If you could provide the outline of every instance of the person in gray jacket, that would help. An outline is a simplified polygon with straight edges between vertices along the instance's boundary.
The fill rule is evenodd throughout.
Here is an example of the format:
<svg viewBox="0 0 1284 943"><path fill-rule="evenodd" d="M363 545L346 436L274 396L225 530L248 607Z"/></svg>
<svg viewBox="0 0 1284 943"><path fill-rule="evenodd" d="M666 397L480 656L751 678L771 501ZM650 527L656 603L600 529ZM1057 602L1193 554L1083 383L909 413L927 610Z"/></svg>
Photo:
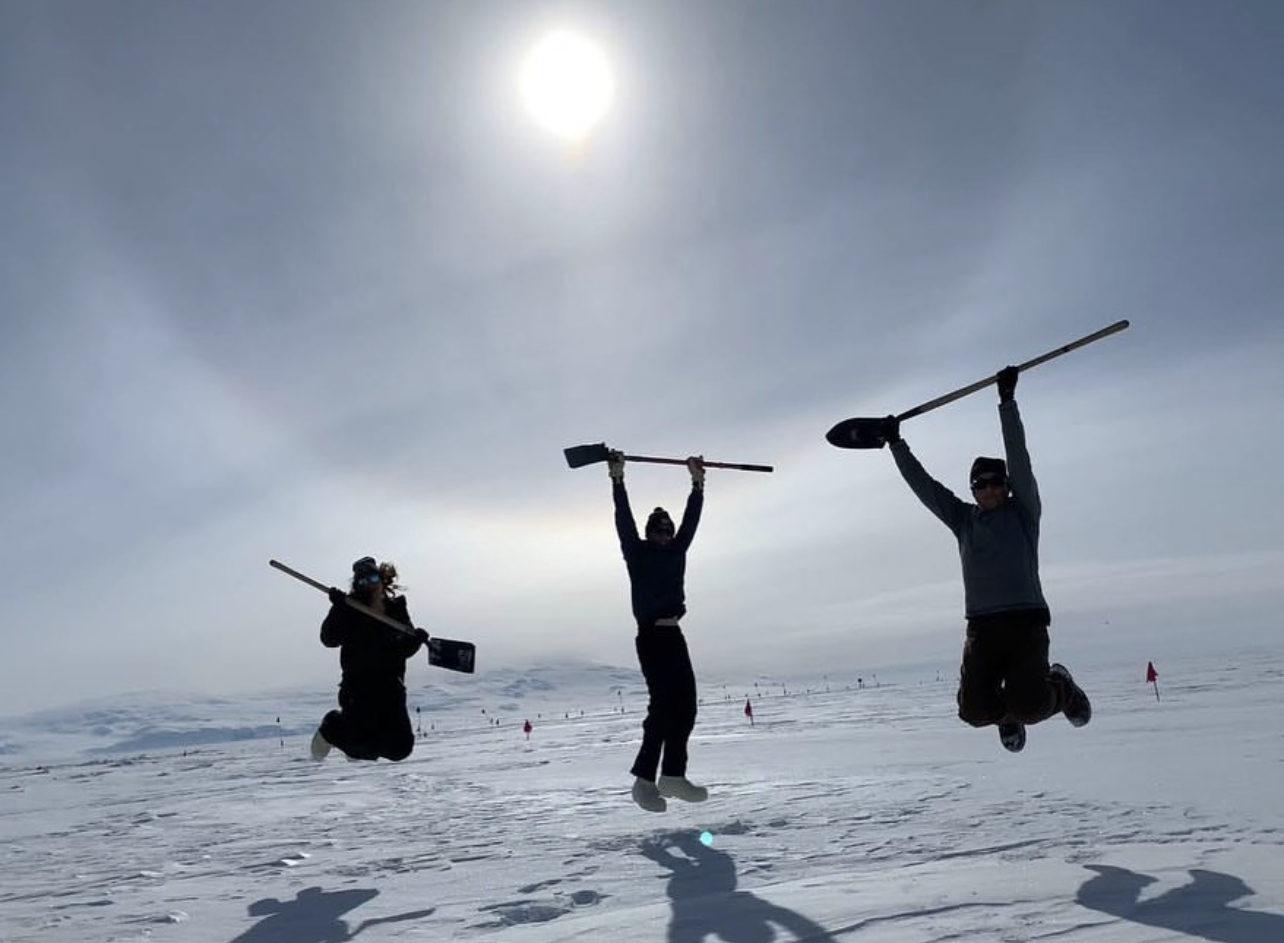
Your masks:
<svg viewBox="0 0 1284 943"><path fill-rule="evenodd" d="M965 592L966 633L957 698L959 718L975 727L998 725L1002 746L1017 753L1026 745L1025 727L1062 712L1075 727L1089 723L1092 705L1064 665L1048 663L1050 613L1039 582L1038 551L1041 504L1015 396L1018 368L1009 366L995 375L1000 398L999 411L1006 458L978 457L971 466L970 485L974 504L962 500L928 474L899 433L899 422L892 416L883 421L881 430L903 477L920 501L953 532L958 542Z"/></svg>

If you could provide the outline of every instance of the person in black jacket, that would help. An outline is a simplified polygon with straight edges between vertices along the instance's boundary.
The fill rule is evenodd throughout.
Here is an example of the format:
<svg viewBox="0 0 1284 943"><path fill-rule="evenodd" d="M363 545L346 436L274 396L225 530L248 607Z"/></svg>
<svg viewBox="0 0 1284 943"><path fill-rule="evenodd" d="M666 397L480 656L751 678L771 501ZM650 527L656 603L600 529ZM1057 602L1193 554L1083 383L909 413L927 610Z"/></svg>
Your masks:
<svg viewBox="0 0 1284 943"><path fill-rule="evenodd" d="M408 757L414 748L414 736L406 705L405 664L429 639L425 630L413 628L404 595L397 595L396 568L390 563L376 563L373 557L364 557L354 563L350 594L334 587L329 590L331 608L321 625L320 636L323 646L339 649L342 674L338 695L339 709L327 712L311 741L311 757L321 761L334 746L354 760L375 760L381 757L397 762ZM400 632L346 603L349 597L407 626L411 634Z"/></svg>
<svg viewBox="0 0 1284 943"><path fill-rule="evenodd" d="M612 484L616 528L631 583L631 606L637 625L636 648L649 697L642 742L631 771L635 778L631 797L645 811L665 811L667 797L700 803L708 797L705 787L694 785L686 777L689 738L698 712L696 683L688 649L678 621L686 614L684 583L686 554L697 528L703 505L704 466L701 457L687 459L692 485L680 527L675 528L669 513L659 506L648 515L643 538L639 537L624 483L624 455L613 450L607 461Z"/></svg>

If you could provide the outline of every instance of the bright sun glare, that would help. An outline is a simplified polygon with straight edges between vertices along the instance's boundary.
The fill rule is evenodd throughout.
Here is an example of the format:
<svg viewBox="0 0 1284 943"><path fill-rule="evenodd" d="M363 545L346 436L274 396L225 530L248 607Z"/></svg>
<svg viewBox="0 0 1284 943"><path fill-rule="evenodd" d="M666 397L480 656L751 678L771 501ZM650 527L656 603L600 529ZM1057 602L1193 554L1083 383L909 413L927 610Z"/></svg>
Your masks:
<svg viewBox="0 0 1284 943"><path fill-rule="evenodd" d="M537 42L526 57L521 73L521 92L527 108L538 123L564 140L574 143L582 140L608 109L614 92L614 82L605 56L597 46L582 36L562 28L549 33Z"/></svg>

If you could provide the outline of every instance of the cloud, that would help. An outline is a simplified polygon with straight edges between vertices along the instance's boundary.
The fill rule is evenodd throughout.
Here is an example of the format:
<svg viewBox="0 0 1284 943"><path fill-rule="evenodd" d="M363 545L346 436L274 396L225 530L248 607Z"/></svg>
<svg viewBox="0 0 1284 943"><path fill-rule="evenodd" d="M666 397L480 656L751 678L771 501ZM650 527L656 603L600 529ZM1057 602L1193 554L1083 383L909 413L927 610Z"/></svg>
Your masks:
<svg viewBox="0 0 1284 943"><path fill-rule="evenodd" d="M1 565L14 592L0 602L2 711L59 698L53 678L85 694L175 682L206 690L334 682L335 660L314 639L324 600L265 566L273 556L333 583L365 552L399 563L415 617L444 634L476 639L483 667L557 652L632 664L627 590L602 469L566 469L561 449L598 440L638 453L774 464L773 475L710 473L707 515L689 561L690 632L701 670L762 660L801 667L954 653L963 611L953 538L907 492L887 454L835 451L822 435L838 419L902 411L1126 316L1130 330L1023 377L1019 392L1045 505L1042 558L1057 642L1211 626L1268 639L1277 602L1267 588L1280 546L1277 349L1279 154L1274 60L1255 31L1177 10L1142 50L1128 39L1140 13L1104 22L1098 7L923 17L911 8L823 8L754 20L664 5L583 14L619 58L620 106L576 166L538 145L518 112L506 60L545 15L505 6L431 11L273 10L246 20L175 8L148 19L26 9L1 39L0 107L14 130L0 168L2 337ZM907 422L904 433L931 472L957 490L972 457L1001 447L988 390ZM631 468L635 506L680 506L687 485L681 468Z"/></svg>

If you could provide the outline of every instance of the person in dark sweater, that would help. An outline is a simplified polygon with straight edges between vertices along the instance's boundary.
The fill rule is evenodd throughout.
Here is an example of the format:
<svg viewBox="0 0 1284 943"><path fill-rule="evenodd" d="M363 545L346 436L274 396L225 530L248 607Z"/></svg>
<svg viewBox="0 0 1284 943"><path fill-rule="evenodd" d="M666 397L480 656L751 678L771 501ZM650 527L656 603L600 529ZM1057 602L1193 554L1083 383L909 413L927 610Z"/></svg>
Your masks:
<svg viewBox="0 0 1284 943"><path fill-rule="evenodd" d="M896 417L886 417L881 428L901 474L920 501L953 532L958 543L965 591L966 633L957 698L959 718L973 726L998 725L1001 742L1009 751L1018 752L1025 746L1027 726L1062 712L1075 727L1087 724L1092 716L1090 702L1063 664L1048 664L1050 612L1040 586L1038 559L1041 502L1014 393L1018 376L1017 368L1009 366L995 375L1000 398L999 411L1006 458L977 457L971 466L970 483L974 504L961 500L926 472L900 435Z"/></svg>
<svg viewBox="0 0 1284 943"><path fill-rule="evenodd" d="M311 741L311 757L321 761L334 746L354 760L403 760L411 754L415 739L406 705L405 664L429 638L423 629L413 629L405 597L397 594L396 567L390 563L378 563L371 557L364 557L354 563L350 594L334 587L329 590L331 608L321 625L320 636L323 646L339 649L342 675L338 695L339 709L327 712ZM346 603L349 597L407 626L413 634L402 633Z"/></svg>
<svg viewBox="0 0 1284 943"><path fill-rule="evenodd" d="M647 518L643 537L639 537L624 482L625 456L613 450L607 463L612 485L616 529L630 579L632 611L637 624L636 649L649 696L641 745L631 769L634 779L632 799L646 811L665 811L666 797L699 803L707 798L707 790L687 780L688 741L697 715L696 681L687 645L678 622L686 613L684 581L687 551L698 527L703 505L704 466L701 457L687 459L692 484L681 523L676 529L668 512L657 506Z"/></svg>

